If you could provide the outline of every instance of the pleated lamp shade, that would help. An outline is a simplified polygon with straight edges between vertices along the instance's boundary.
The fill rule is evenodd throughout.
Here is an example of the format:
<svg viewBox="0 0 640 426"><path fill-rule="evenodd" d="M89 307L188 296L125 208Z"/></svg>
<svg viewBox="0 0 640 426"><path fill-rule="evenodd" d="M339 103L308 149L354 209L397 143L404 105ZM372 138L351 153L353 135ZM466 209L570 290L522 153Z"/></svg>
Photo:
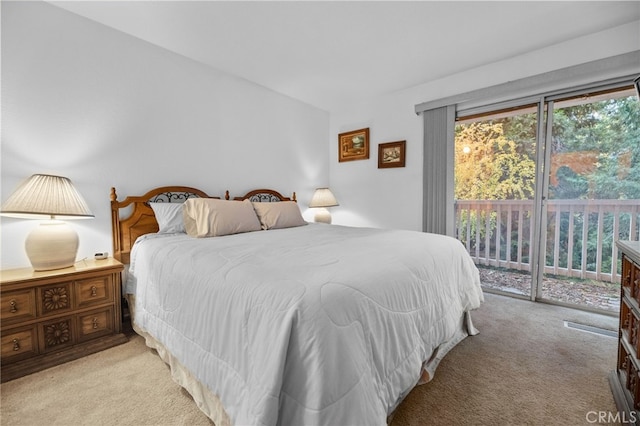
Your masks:
<svg viewBox="0 0 640 426"><path fill-rule="evenodd" d="M331 207L339 205L335 197L329 188L317 188L315 191L309 204L309 207L314 208L319 208L319 209L314 218L315 223L316 222L331 224L332 220L330 212L325 207Z"/></svg>
<svg viewBox="0 0 640 426"><path fill-rule="evenodd" d="M5 202L2 206L1 213L6 216L32 219L36 218L77 219L94 217L84 199L72 184L71 180L65 177L39 174L35 174L25 181Z"/></svg>
<svg viewBox="0 0 640 426"><path fill-rule="evenodd" d="M75 263L79 240L76 231L61 220L90 218L94 217L85 201L68 178L64 177L40 174L35 174L25 181L3 204L0 213L5 216L28 219L46 219L28 235L25 244L25 249L32 265L35 270L46 270L63 268L71 266Z"/></svg>

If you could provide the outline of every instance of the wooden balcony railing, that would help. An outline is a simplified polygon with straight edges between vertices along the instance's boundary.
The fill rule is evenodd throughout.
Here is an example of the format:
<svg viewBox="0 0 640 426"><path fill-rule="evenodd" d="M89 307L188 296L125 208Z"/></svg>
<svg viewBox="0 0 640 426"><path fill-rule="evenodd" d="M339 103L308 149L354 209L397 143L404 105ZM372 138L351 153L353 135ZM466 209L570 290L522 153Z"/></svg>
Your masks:
<svg viewBox="0 0 640 426"><path fill-rule="evenodd" d="M640 200L547 200L546 232L543 236L542 249L545 253L545 273L555 275L612 282L620 282L619 256L615 244L616 240L638 240L640 236ZM531 272L533 225L532 221L533 201L525 200L456 200L457 236L465 245L476 264L492 266Z"/></svg>

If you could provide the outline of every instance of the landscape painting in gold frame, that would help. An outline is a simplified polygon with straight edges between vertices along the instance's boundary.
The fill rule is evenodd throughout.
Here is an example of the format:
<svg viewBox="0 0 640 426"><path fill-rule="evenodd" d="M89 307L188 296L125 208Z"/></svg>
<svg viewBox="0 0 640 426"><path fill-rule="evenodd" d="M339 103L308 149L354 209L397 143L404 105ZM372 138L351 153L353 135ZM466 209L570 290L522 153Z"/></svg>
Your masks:
<svg viewBox="0 0 640 426"><path fill-rule="evenodd" d="M369 128L356 130L339 134L339 162L368 159L369 157Z"/></svg>
<svg viewBox="0 0 640 426"><path fill-rule="evenodd" d="M398 141L396 142L382 143L378 145L378 168L384 168L405 167L406 145L406 141Z"/></svg>

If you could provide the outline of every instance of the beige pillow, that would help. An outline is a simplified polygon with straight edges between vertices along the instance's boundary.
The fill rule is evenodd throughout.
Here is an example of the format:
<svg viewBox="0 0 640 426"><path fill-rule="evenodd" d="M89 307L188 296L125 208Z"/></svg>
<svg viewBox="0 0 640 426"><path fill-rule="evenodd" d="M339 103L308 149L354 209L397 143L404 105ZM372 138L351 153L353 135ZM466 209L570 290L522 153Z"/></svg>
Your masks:
<svg viewBox="0 0 640 426"><path fill-rule="evenodd" d="M183 209L183 217L187 234L193 237L212 237L261 230L261 225L252 206L250 201L246 200L242 201L232 201L202 198L192 198L184 202Z"/></svg>
<svg viewBox="0 0 640 426"><path fill-rule="evenodd" d="M302 217L300 210L296 202L290 201L284 201L280 202L253 202L253 207L260 221L262 228L266 230L271 229L285 228L306 225L307 223Z"/></svg>

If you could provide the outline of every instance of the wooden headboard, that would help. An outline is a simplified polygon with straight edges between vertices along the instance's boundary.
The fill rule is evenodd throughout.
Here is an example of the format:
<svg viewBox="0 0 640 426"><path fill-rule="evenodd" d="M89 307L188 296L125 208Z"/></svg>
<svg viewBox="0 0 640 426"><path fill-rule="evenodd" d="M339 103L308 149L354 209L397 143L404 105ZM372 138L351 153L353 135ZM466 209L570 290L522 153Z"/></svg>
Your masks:
<svg viewBox="0 0 640 426"><path fill-rule="evenodd" d="M112 186L110 195L111 203L113 253L114 258L126 264L130 262L130 251L137 238L145 234L157 232L159 227L152 209L148 203L153 202L177 202L181 203L191 197L214 198L218 199L221 197L212 197L199 189L183 186L166 186L153 189L141 196L128 196L122 201L117 200L116 190ZM120 210L130 206L132 213L126 218L120 218Z"/></svg>
<svg viewBox="0 0 640 426"><path fill-rule="evenodd" d="M234 197L233 200L240 201L247 199L253 202L267 202L288 201L292 201L297 202L296 195L294 191L291 198L284 196L278 192L274 190L268 189L257 189L249 192L242 196L238 197ZM228 199L228 190L226 198Z"/></svg>

